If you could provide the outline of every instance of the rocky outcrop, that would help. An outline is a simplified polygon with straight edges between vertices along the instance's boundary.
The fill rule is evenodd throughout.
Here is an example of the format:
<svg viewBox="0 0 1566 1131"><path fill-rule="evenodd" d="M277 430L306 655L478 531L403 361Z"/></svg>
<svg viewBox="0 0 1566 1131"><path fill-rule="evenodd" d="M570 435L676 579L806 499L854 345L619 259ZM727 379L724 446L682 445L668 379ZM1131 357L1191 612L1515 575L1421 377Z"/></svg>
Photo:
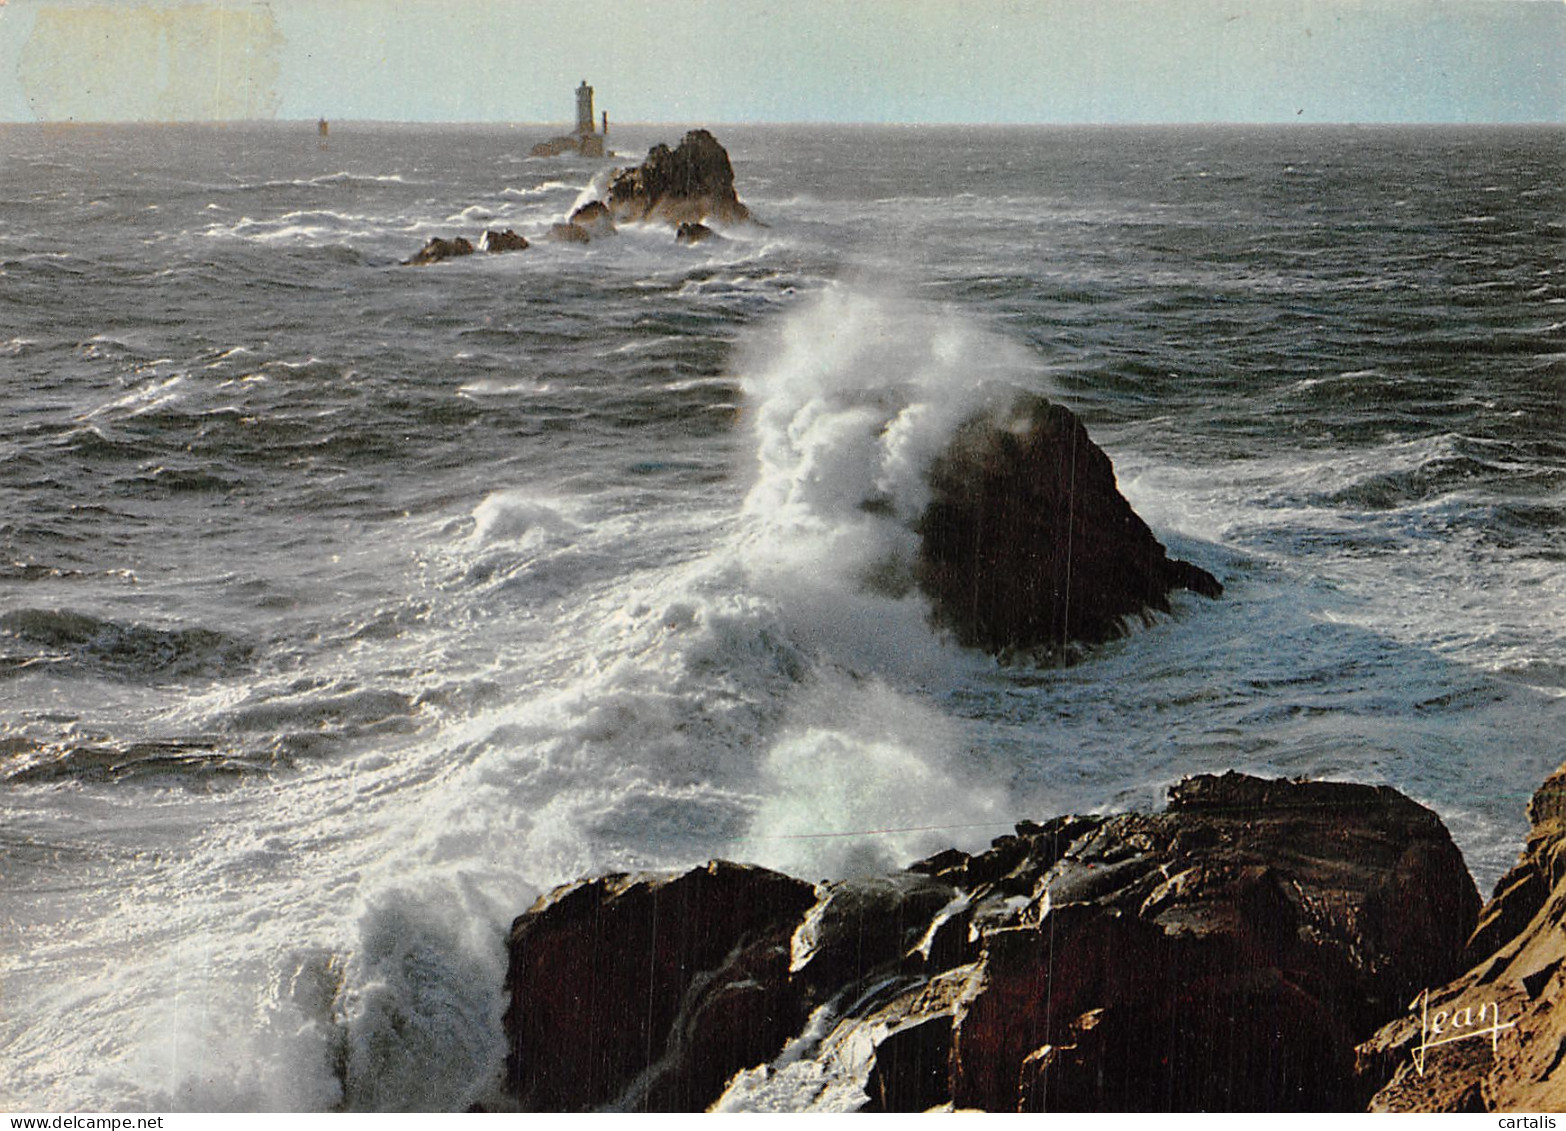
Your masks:
<svg viewBox="0 0 1566 1131"><path fill-rule="evenodd" d="M573 211L567 221L554 223L546 236L551 242L574 243L589 243L594 239L615 235L616 226L608 208L602 202L592 201Z"/></svg>
<svg viewBox="0 0 1566 1131"><path fill-rule="evenodd" d="M612 213L602 201L591 201L573 211L569 219L570 223L583 229L592 237L597 238L615 234L616 228Z"/></svg>
<svg viewBox="0 0 1566 1131"><path fill-rule="evenodd" d="M558 889L515 922L511 933L505 1026L509 1041L508 1082L526 1109L578 1112L617 1106L686 1111L706 1106L732 1072L775 1055L802 1020L787 982L789 934L815 899L812 885L773 872L720 862L677 876L611 876Z"/></svg>
<svg viewBox="0 0 1566 1131"><path fill-rule="evenodd" d="M552 225L547 234L547 238L550 242L569 243L591 243L591 235L584 227L568 222L560 222Z"/></svg>
<svg viewBox="0 0 1566 1131"><path fill-rule="evenodd" d="M1168 593L1178 587L1216 598L1223 588L1209 572L1170 557L1118 490L1112 463L1068 409L1035 396L1023 396L1005 412L968 421L928 472L931 499L919 523L920 547L916 581L931 601L935 622L953 632L960 644L1002 654L1018 650L1068 655L1073 642L1099 643L1123 634L1127 619L1169 610Z"/></svg>
<svg viewBox="0 0 1566 1131"><path fill-rule="evenodd" d="M461 237L450 239L436 237L430 239L419 252L408 260L403 261L403 265L427 265L450 258L471 255L475 252L474 246L468 239Z"/></svg>
<svg viewBox="0 0 1566 1131"><path fill-rule="evenodd" d="M1376 1092L1368 1105L1373 1111L1496 1112L1512 1111L1555 1112L1566 1110L1566 939L1566 766L1560 767L1535 794L1529 806L1530 838L1516 866L1499 881L1465 950L1466 972L1448 982L1431 977L1428 990L1409 1002L1406 1014L1383 1029L1359 1049L1359 1067L1364 1090Z"/></svg>
<svg viewBox="0 0 1566 1131"><path fill-rule="evenodd" d="M402 265L428 265L451 258L473 255L477 249L471 241L464 237L449 239L437 237L430 239L416 255L404 261ZM509 228L504 231L486 230L480 237L478 247L489 253L494 254L523 250L531 246L526 238Z"/></svg>
<svg viewBox="0 0 1566 1131"><path fill-rule="evenodd" d="M734 174L728 154L709 131L700 129L688 132L674 150L663 144L654 146L641 166L618 171L611 182L604 202L618 222L660 221L671 224L706 221L710 218L729 225L750 219L749 209L739 201L734 186Z"/></svg>
<svg viewBox="0 0 1566 1131"><path fill-rule="evenodd" d="M676 241L688 245L717 236L703 221L710 218L727 224L750 219L749 210L740 203L734 190L732 166L725 150L707 130L689 131L678 147L654 146L642 166L617 171L609 187L606 201L593 200L574 210L567 220L553 224L543 237L551 242L584 244L616 233L616 222L660 221L677 225ZM473 254L475 247L467 238L432 238L418 254L403 262L407 265L426 265L453 257ZM551 156L568 151L602 156L602 136L584 134L552 139L533 148L533 156ZM530 243L509 228L504 232L486 231L479 242L486 252L524 250Z"/></svg>
<svg viewBox="0 0 1566 1131"><path fill-rule="evenodd" d="M530 246L528 240L509 228L504 231L487 230L481 239L481 245L486 252L493 254L524 250Z"/></svg>
<svg viewBox="0 0 1566 1131"><path fill-rule="evenodd" d="M535 144L530 151L530 156L537 157L556 157L568 152L574 153L579 151L578 138L572 135L560 135Z"/></svg>
<svg viewBox="0 0 1566 1131"><path fill-rule="evenodd" d="M676 242L683 245L693 245L714 238L720 239L713 230L704 224L687 221L679 224L676 230Z"/></svg>
<svg viewBox="0 0 1566 1131"><path fill-rule="evenodd" d="M557 136L531 146L529 155L533 157L556 157L569 153L592 158L603 158L606 154L602 136L595 134L573 134Z"/></svg>
<svg viewBox="0 0 1566 1131"><path fill-rule="evenodd" d="M1357 1102L1354 1045L1398 1013L1426 977L1455 970L1480 902L1457 851L1436 815L1390 789L1337 783L1272 781L1231 774L1188 779L1173 789L1167 812L1029 822L976 856L950 850L894 875L811 885L766 870L716 863L675 877L617 876L571 885L545 897L513 925L509 977L510 1087L523 1107L534 1110L755 1108L797 1110L918 1110L945 1105L990 1110L1349 1110Z"/></svg>

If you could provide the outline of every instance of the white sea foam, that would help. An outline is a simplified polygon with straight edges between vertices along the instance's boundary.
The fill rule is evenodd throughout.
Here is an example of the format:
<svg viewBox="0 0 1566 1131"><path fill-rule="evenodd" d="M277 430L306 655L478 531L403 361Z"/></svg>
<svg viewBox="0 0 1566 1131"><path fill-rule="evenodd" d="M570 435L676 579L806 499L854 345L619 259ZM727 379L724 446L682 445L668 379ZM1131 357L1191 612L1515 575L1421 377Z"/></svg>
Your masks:
<svg viewBox="0 0 1566 1131"><path fill-rule="evenodd" d="M590 202L602 200L606 195L615 170L611 168L603 168L594 173L587 184L581 188L565 214L569 215Z"/></svg>
<svg viewBox="0 0 1566 1131"><path fill-rule="evenodd" d="M548 180L538 185L520 188L508 187L502 190L502 195L525 199L533 199L569 191L580 194L583 186L557 180Z"/></svg>
<svg viewBox="0 0 1566 1131"><path fill-rule="evenodd" d="M574 530L574 524L561 513L558 502L546 501L521 492L501 492L489 496L474 512L475 527L472 537L475 544L483 545L503 539L512 540L534 531L564 536Z"/></svg>
<svg viewBox="0 0 1566 1131"><path fill-rule="evenodd" d="M278 217L260 219L244 216L233 224L211 224L204 230L207 237L234 238L270 243L298 242L311 243L380 235L395 224L395 220L324 210L291 211Z"/></svg>

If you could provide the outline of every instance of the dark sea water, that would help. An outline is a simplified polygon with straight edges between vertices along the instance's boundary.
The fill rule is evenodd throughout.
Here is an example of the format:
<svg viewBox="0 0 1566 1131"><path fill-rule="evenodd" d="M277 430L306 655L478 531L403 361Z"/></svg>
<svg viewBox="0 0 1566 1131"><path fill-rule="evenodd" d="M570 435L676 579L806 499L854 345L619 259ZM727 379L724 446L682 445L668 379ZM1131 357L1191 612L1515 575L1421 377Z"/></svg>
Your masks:
<svg viewBox="0 0 1566 1131"><path fill-rule="evenodd" d="M1182 774L1230 769L1390 783L1439 811L1487 889L1521 846L1526 796L1561 759L1566 719L1566 133L1558 129L722 129L741 195L767 225L688 249L660 229L413 269L397 266L429 237L511 227L533 238L584 198L609 164L523 157L539 130L342 125L320 149L312 126L0 129L0 1107L17 1110L455 1108L489 1097L499 1060L505 928L544 889L580 874L739 857L818 878L901 864L951 843L973 849L1025 818L1157 804ZM1174 611L1067 669L1003 666L932 636L918 598L886 596L863 578L910 555L924 467L963 416L1012 385L1071 405L1114 460L1123 490L1168 546L1225 581L1222 601L1177 597ZM635 159L673 128L617 132L610 144Z"/></svg>

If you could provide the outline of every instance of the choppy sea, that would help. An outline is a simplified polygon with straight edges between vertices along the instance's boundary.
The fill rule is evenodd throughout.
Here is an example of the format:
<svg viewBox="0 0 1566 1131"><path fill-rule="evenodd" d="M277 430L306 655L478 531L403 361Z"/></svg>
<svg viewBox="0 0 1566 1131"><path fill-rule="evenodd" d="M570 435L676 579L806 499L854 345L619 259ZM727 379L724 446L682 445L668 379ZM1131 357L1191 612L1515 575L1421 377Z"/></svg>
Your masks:
<svg viewBox="0 0 1566 1131"><path fill-rule="evenodd" d="M1521 846L1526 797L1564 755L1566 673L1566 130L1516 128L715 128L760 226L685 248L660 229L415 268L398 265L431 237L510 227L534 239L602 185L609 163L526 156L547 129L336 124L323 148L312 123L219 127L0 127L0 1107L27 1109L459 1109L490 1097L500 1058L505 929L540 892L577 875L739 858L819 878L900 865L946 845L977 848L1021 819L1153 805L1182 774L1229 769L1390 783L1441 813L1486 890ZM972 407L1010 385L1075 408L1115 464L1123 491L1171 550L1221 577L1221 601L1191 597L1070 668L1001 665L932 634L921 602L865 583L877 567L910 554L925 465ZM618 130L609 143L630 163L681 127Z"/></svg>

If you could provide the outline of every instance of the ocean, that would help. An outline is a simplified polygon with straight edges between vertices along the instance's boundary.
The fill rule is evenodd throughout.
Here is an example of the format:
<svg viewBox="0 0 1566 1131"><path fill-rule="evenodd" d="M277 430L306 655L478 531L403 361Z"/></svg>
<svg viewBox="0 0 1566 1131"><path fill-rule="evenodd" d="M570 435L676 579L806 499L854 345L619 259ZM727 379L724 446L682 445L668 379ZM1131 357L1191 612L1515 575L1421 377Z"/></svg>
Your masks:
<svg viewBox="0 0 1566 1131"><path fill-rule="evenodd" d="M979 848L1023 818L1153 807L1183 774L1232 770L1391 784L1441 814L1486 891L1522 845L1526 798L1561 758L1566 716L1566 131L1556 128L714 128L759 225L689 248L661 228L630 228L586 246L545 243L542 233L602 187L612 162L526 156L548 128L335 124L324 148L312 123L217 126L0 128L0 1107L10 1110L452 1110L497 1102L506 930L542 891L582 875L740 859L819 879L900 866L942 847ZM1189 596L1066 668L1001 663L940 638L918 596L875 581L910 560L925 466L974 407L1015 387L1071 406L1114 462L1122 490L1167 546L1225 583L1220 601ZM404 268L426 239L511 227L537 242L527 251ZM609 143L628 164L683 127L617 127Z"/></svg>

